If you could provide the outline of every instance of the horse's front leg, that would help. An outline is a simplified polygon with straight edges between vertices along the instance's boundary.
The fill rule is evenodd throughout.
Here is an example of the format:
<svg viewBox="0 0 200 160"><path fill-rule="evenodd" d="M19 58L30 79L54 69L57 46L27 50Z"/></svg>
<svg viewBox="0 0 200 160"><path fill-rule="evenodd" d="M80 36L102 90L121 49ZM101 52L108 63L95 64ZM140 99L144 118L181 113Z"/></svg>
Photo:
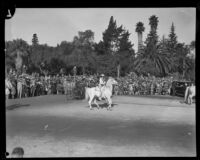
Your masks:
<svg viewBox="0 0 200 160"><path fill-rule="evenodd" d="M107 110L111 110L109 111L113 110L111 109L112 103L112 99L110 98L108 98L108 106Z"/></svg>
<svg viewBox="0 0 200 160"><path fill-rule="evenodd" d="M95 105L96 103L98 110L100 108L95 98L94 101Z"/></svg>
<svg viewBox="0 0 200 160"><path fill-rule="evenodd" d="M36 85L35 87L34 85L33 90L32 96L34 97L37 92L36 91Z"/></svg>
<svg viewBox="0 0 200 160"><path fill-rule="evenodd" d="M92 102L94 97L90 97L89 103L90 109L90 110L94 109L92 107Z"/></svg>
<svg viewBox="0 0 200 160"><path fill-rule="evenodd" d="M21 95L20 88L18 88L18 98L21 98Z"/></svg>
<svg viewBox="0 0 200 160"><path fill-rule="evenodd" d="M12 99L14 99L14 94L12 94Z"/></svg>
<svg viewBox="0 0 200 160"><path fill-rule="evenodd" d="M191 105L193 101L192 100L192 96L188 96L189 104Z"/></svg>

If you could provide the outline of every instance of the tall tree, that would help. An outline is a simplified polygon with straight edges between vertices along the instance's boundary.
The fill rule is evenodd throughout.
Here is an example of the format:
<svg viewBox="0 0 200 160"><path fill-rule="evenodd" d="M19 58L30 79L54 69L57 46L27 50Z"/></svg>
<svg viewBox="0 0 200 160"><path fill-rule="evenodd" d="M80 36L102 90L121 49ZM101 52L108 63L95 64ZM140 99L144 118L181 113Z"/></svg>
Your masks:
<svg viewBox="0 0 200 160"><path fill-rule="evenodd" d="M174 64L175 71L178 71L180 75L181 73L183 79L186 75L186 71L190 68L192 68L192 63L189 62L191 62L187 56L188 55L190 51L189 50L189 46L188 46L183 43L178 43L176 47L176 56L174 62L175 66Z"/></svg>
<svg viewBox="0 0 200 160"><path fill-rule="evenodd" d="M169 53L168 48L168 39L164 37L166 36L163 35L161 40L159 41L158 45L158 49L160 53Z"/></svg>
<svg viewBox="0 0 200 160"><path fill-rule="evenodd" d="M128 66L131 55L133 52L132 45L129 39L130 34L122 25L118 27L116 21L117 20L114 20L113 16L111 16L108 27L103 33L103 41L101 42L95 47L99 53L105 53L108 55L113 55L109 58L113 59L113 62L115 63L110 63L110 65L105 61L106 65L105 63L104 65L108 66L108 69L110 66L110 70L113 70L113 66L114 66L116 71L115 70L115 74L117 70L117 74L118 78L121 74L121 70L123 70L125 73L127 70Z"/></svg>
<svg viewBox="0 0 200 160"><path fill-rule="evenodd" d="M158 22L158 17L157 17L154 15L152 15L149 19L149 23L151 30L150 28L150 33L148 35L145 43L147 44L147 50L151 51L148 53L155 52L156 52L156 49L158 40L157 29L158 24L159 20Z"/></svg>
<svg viewBox="0 0 200 160"><path fill-rule="evenodd" d="M192 41L189 46L190 50L190 52L188 56L189 58L194 59L195 59L195 56L196 52L195 54L196 50L195 45L195 41Z"/></svg>
<svg viewBox="0 0 200 160"><path fill-rule="evenodd" d="M98 42L100 43L95 43L94 45L94 49L99 57L100 54L101 55L105 55L106 53L106 49L103 41Z"/></svg>
<svg viewBox="0 0 200 160"><path fill-rule="evenodd" d="M34 33L33 36L32 41L32 45L35 46L39 44L39 41L36 33Z"/></svg>
<svg viewBox="0 0 200 160"><path fill-rule="evenodd" d="M90 67L94 66L94 53L93 55L94 46L93 48L94 42L94 32L90 30L87 30L83 32L78 32L78 36L75 36L73 42L74 48L71 55L70 54L69 59L71 59L71 65L75 65L82 68L82 73L84 74L86 70L87 66L88 67L92 68Z"/></svg>
<svg viewBox="0 0 200 160"><path fill-rule="evenodd" d="M113 16L111 16L108 27L103 33L103 38L104 46L108 54L110 54L108 53L114 54L114 53L118 48L118 39L120 32L122 28L122 26L118 28L117 29L116 19L115 22Z"/></svg>
<svg viewBox="0 0 200 160"><path fill-rule="evenodd" d="M168 54L161 54L159 50L158 39L157 31L158 21L158 17L157 17L154 15L149 18L150 32L147 37L146 42L146 46L143 54L140 54L136 59L134 63L136 71L138 72L142 72L145 74L149 73L154 75L161 76L166 76L169 72L171 69L171 65L170 58Z"/></svg>
<svg viewBox="0 0 200 160"><path fill-rule="evenodd" d="M10 57L10 61L12 59L18 72L22 72L21 71L22 68L21 68L23 64L28 65L28 60L30 53L30 48L27 42L21 39L17 39L15 40L6 42L6 58Z"/></svg>
<svg viewBox="0 0 200 160"><path fill-rule="evenodd" d="M122 70L125 72L127 72L129 68L129 66L131 62L131 58L133 55L134 54L133 45L130 41L129 39L130 33L124 29L123 28L123 32L120 35L119 40L118 51L116 52L115 59L117 67L117 76L119 77L121 75L120 72Z"/></svg>
<svg viewBox="0 0 200 160"><path fill-rule="evenodd" d="M78 32L78 39L81 45L84 46L92 46L94 43L94 32L90 30L85 30L87 31L81 32L82 31Z"/></svg>
<svg viewBox="0 0 200 160"><path fill-rule="evenodd" d="M140 53L142 48L143 48L143 43L142 39L143 37L143 33L145 29L144 24L142 22L138 22L136 25L136 29L135 30L138 34L138 53Z"/></svg>
<svg viewBox="0 0 200 160"><path fill-rule="evenodd" d="M176 53L176 47L178 42L177 41L177 36L175 32L175 28L174 23L172 23L170 32L168 36L168 49L172 56Z"/></svg>

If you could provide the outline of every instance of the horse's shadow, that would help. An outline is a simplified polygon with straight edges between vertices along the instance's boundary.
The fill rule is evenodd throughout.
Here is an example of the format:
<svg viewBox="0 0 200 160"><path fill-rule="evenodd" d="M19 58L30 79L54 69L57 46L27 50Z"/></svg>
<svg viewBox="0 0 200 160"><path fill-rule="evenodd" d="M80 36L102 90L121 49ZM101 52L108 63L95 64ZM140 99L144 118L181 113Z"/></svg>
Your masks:
<svg viewBox="0 0 200 160"><path fill-rule="evenodd" d="M7 105L6 110L12 110L22 107L27 107L31 105L29 104L14 104L9 106L8 107Z"/></svg>
<svg viewBox="0 0 200 160"><path fill-rule="evenodd" d="M99 108L103 109L104 108L108 108L108 104L106 103L101 103L103 104L99 104ZM92 104L92 108L98 108L96 104ZM117 105L119 104L112 104L111 107L112 108ZM89 107L88 105L87 107Z"/></svg>

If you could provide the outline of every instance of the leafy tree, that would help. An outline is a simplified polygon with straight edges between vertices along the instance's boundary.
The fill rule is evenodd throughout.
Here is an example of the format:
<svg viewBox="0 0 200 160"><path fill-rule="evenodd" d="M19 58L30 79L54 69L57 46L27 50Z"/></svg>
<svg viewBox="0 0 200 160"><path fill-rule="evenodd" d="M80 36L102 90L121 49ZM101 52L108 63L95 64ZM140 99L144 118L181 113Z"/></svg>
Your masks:
<svg viewBox="0 0 200 160"><path fill-rule="evenodd" d="M105 55L106 53L107 52L103 41L98 42L100 43L95 43L94 45L94 49L96 52L98 57L100 55Z"/></svg>
<svg viewBox="0 0 200 160"><path fill-rule="evenodd" d="M124 30L123 31L120 35L119 42L119 48L115 55L114 54L115 60L115 62L117 66L117 74L118 78L120 75L120 71L122 68L123 72L123 73L127 72L129 68L129 66L131 62L131 56L133 56L134 52L133 48L132 50L133 43L132 45L129 39L130 33L128 31Z"/></svg>
<svg viewBox="0 0 200 160"><path fill-rule="evenodd" d="M190 47L191 49L195 49L196 46L195 41L193 41L190 43Z"/></svg>
<svg viewBox="0 0 200 160"><path fill-rule="evenodd" d="M59 54L62 55L70 55L72 52L74 48L74 46L72 42L62 41L60 45L56 47L59 48L59 52L60 50Z"/></svg>
<svg viewBox="0 0 200 160"><path fill-rule="evenodd" d="M170 34L168 36L168 49L172 56L176 53L176 47L178 42L177 41L177 36L176 36L174 23L172 23Z"/></svg>
<svg viewBox="0 0 200 160"><path fill-rule="evenodd" d="M189 46L189 48L190 52L188 56L190 59L194 59L195 61L195 53L196 55L195 51L196 53L195 45L195 41L192 41Z"/></svg>
<svg viewBox="0 0 200 160"><path fill-rule="evenodd" d="M21 73L21 68L23 64L28 65L29 58L30 52L30 48L27 42L21 39L17 39L15 40L6 42L6 46L5 44L6 50L6 63L7 63L11 66L15 66L15 67L19 73L20 71Z"/></svg>
<svg viewBox="0 0 200 160"><path fill-rule="evenodd" d="M80 45L85 46L92 46L94 43L94 32L90 30L87 30L83 32L78 32L79 37L78 38L79 43L80 41Z"/></svg>
<svg viewBox="0 0 200 160"><path fill-rule="evenodd" d="M94 46L93 48L94 42L94 32L91 31L91 30L87 30L84 32L78 32L78 36L75 36L73 42L74 48L71 55L68 57L70 60L70 65L75 65L79 68L82 68L82 73L84 74L86 72L86 68L90 68L94 67L94 60L95 62L94 55L95 57L94 50Z"/></svg>
<svg viewBox="0 0 200 160"><path fill-rule="evenodd" d="M113 16L111 16L108 27L103 33L103 39L104 47L107 52L105 53L109 54L113 54L118 48L118 39L119 35L122 31L122 26L118 28L117 29L116 20L114 22L114 20Z"/></svg>
<svg viewBox="0 0 200 160"><path fill-rule="evenodd" d="M114 73L116 73L116 69L117 71L117 75L120 76L120 71L122 68L125 73L127 70L131 54L133 51L132 46L133 46L129 40L130 33L124 29L122 25L118 27L116 23L116 20L114 20L113 16L111 16L108 27L103 33L103 41L101 41L95 46L96 52L97 50L97 55L113 55L111 57L114 61L114 63L107 63L108 62L104 60L104 65L108 67L111 70L113 70L113 68L116 68ZM100 56L102 57L99 59L104 59L104 56ZM108 60L110 58L109 56ZM126 60L126 64L125 62Z"/></svg>
<svg viewBox="0 0 200 160"><path fill-rule="evenodd" d="M63 68L64 64L62 60L61 62L61 60L56 58L52 58L50 63L49 68L52 74L58 74L59 73L61 68Z"/></svg>
<svg viewBox="0 0 200 160"><path fill-rule="evenodd" d="M60 55L57 54L56 49L55 47L51 47L46 44L43 45L31 46L31 49L30 60L28 72L39 71L42 73L43 72L47 72L48 68L47 66L50 64L52 58L56 58L59 57L60 59ZM43 63L45 64L45 68L44 70L42 69L41 71L41 64Z"/></svg>
<svg viewBox="0 0 200 160"><path fill-rule="evenodd" d="M191 70L193 67L194 69L193 65L194 64L190 62L193 62L189 60L191 59L187 56L189 53L189 46L188 46L183 43L178 43L176 47L176 56L174 62L175 66L174 64L174 70L180 72L178 73L182 74L182 78L184 78L186 75L187 70Z"/></svg>
<svg viewBox="0 0 200 160"><path fill-rule="evenodd" d="M103 73L107 75L114 76L116 75L116 68L115 61L112 59L114 59L114 55L110 54L106 55L98 55L100 56L96 57L97 61L97 73L101 73L99 74Z"/></svg>

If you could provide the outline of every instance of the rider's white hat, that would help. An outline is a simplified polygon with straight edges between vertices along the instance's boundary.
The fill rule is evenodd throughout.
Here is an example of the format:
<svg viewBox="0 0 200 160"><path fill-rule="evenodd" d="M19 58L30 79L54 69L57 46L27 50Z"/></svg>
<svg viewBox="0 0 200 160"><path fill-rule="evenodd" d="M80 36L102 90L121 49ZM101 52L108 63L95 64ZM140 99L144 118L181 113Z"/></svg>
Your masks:
<svg viewBox="0 0 200 160"><path fill-rule="evenodd" d="M104 74L99 75L102 76L104 76Z"/></svg>

